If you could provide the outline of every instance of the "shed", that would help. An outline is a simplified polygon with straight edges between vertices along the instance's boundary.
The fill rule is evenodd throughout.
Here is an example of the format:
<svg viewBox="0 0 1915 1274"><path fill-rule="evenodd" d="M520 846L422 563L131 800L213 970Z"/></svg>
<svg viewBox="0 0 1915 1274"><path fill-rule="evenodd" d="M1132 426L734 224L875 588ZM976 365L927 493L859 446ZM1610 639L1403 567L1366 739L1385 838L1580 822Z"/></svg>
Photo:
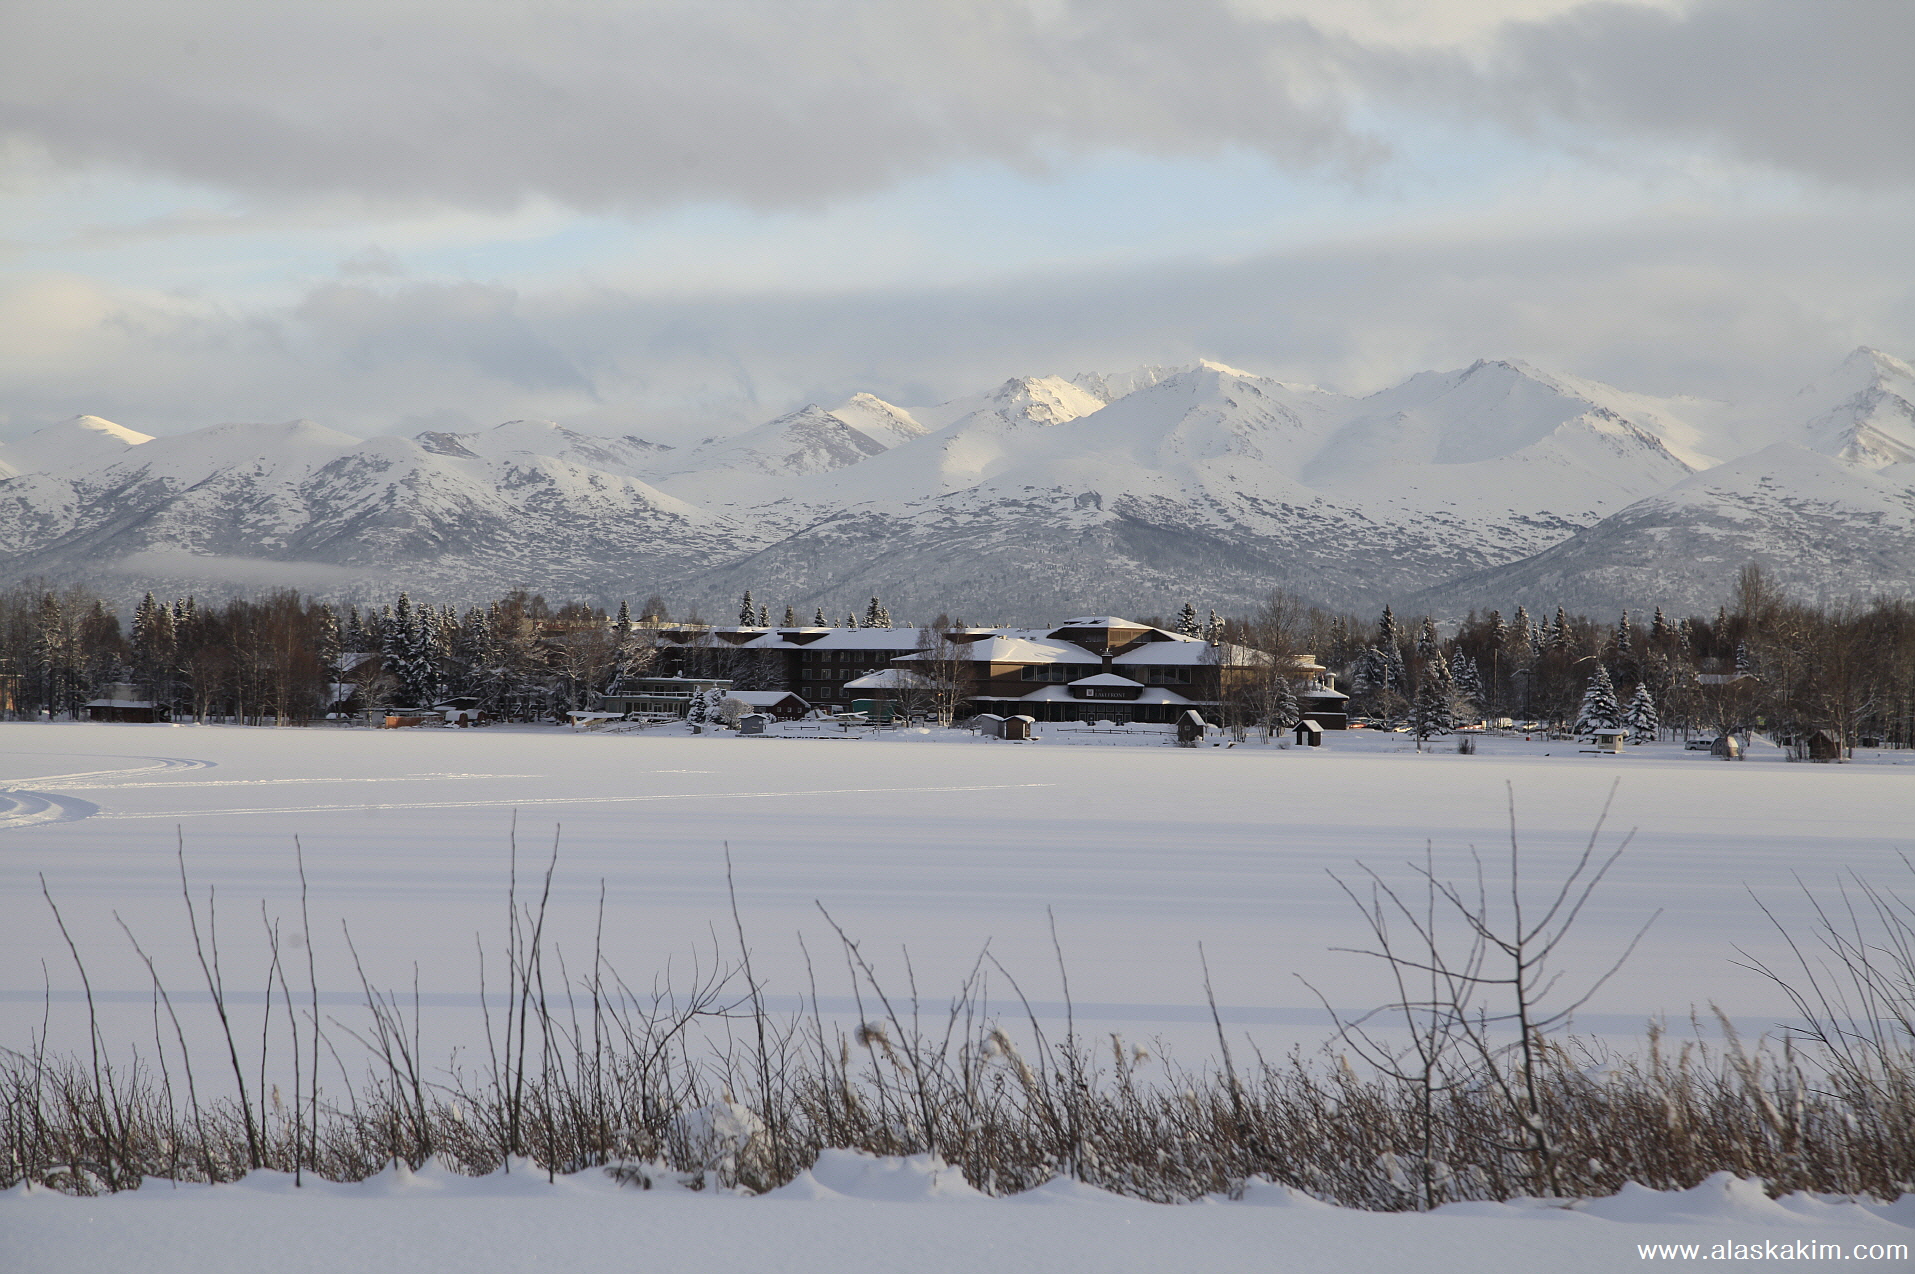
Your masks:
<svg viewBox="0 0 1915 1274"><path fill-rule="evenodd" d="M1294 728L1295 738L1298 745L1317 747L1322 745L1322 728L1316 720L1308 718L1298 720Z"/></svg>
<svg viewBox="0 0 1915 1274"><path fill-rule="evenodd" d="M976 715L972 719L973 724L979 733L987 737L1003 738L1004 734L1005 718L997 714L984 713Z"/></svg>
<svg viewBox="0 0 1915 1274"><path fill-rule="evenodd" d="M1597 729L1592 732L1597 751L1603 752L1622 753L1629 730L1622 728L1605 727Z"/></svg>
<svg viewBox="0 0 1915 1274"><path fill-rule="evenodd" d="M1028 741L1034 737L1035 718L1028 715L1016 715L1003 719L1003 736L1006 740Z"/></svg>
<svg viewBox="0 0 1915 1274"><path fill-rule="evenodd" d="M1200 713L1194 709L1188 709L1177 718L1176 727L1177 739L1180 745L1195 746L1201 742L1205 735L1206 724Z"/></svg>
<svg viewBox="0 0 1915 1274"><path fill-rule="evenodd" d="M86 720L120 720L124 722L154 722L159 719L159 711L150 699L143 699L135 686L108 686L104 699L87 699L86 704Z"/></svg>
<svg viewBox="0 0 1915 1274"><path fill-rule="evenodd" d="M738 719L738 732L741 736L762 735L766 734L766 726L772 719L768 714L759 712L743 714Z"/></svg>
<svg viewBox="0 0 1915 1274"><path fill-rule="evenodd" d="M1843 749L1839 740L1827 729L1818 729L1809 734L1805 742L1806 754L1809 760L1823 762L1842 760Z"/></svg>
<svg viewBox="0 0 1915 1274"><path fill-rule="evenodd" d="M781 720L795 720L803 718L811 709L811 705L797 695L786 691L772 690L727 690L725 699L741 701L753 712L765 714Z"/></svg>
<svg viewBox="0 0 1915 1274"><path fill-rule="evenodd" d="M1742 755L1742 750L1739 742L1734 735L1726 734L1714 740L1710 747L1711 755L1723 759L1740 760Z"/></svg>

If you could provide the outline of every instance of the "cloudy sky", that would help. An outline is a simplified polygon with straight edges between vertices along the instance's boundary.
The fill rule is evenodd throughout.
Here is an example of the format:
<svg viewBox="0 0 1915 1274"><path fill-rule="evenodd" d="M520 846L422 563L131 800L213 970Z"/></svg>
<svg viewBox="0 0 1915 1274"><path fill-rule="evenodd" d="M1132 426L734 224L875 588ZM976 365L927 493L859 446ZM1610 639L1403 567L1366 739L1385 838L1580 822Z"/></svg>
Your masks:
<svg viewBox="0 0 1915 1274"><path fill-rule="evenodd" d="M681 442L862 389L914 406L1026 376L1214 358L1256 371L1366 392L1417 370L1509 356L1643 390L1752 400L1814 378L1859 343L1915 356L1915 7L1904 0L1670 0L1585 4L1556 0L724 0L595 2L21 0L0 8L0 439L85 411L157 434L231 420L311 419L356 434L471 427L527 416Z"/></svg>

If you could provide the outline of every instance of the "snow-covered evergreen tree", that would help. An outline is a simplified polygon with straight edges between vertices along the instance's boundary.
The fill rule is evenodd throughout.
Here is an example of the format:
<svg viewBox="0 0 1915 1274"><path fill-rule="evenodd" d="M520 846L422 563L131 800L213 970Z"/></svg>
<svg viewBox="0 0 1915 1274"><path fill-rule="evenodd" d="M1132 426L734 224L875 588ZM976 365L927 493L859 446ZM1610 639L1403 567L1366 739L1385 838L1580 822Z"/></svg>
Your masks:
<svg viewBox="0 0 1915 1274"><path fill-rule="evenodd" d="M783 620L783 626L789 628L796 627L797 621L794 607L788 604L785 610Z"/></svg>
<svg viewBox="0 0 1915 1274"><path fill-rule="evenodd" d="M1200 624L1197 611L1193 604L1187 601L1178 614L1175 630L1178 634L1191 637L1200 636Z"/></svg>
<svg viewBox="0 0 1915 1274"><path fill-rule="evenodd" d="M1628 611L1624 609L1619 618L1615 633L1615 650L1619 662L1627 663L1634 657L1634 635Z"/></svg>
<svg viewBox="0 0 1915 1274"><path fill-rule="evenodd" d="M1734 660L1736 673L1745 676L1758 676L1758 666L1756 658L1745 642L1738 642L1735 651Z"/></svg>
<svg viewBox="0 0 1915 1274"><path fill-rule="evenodd" d="M1391 607L1387 604L1378 622L1377 637L1377 647L1385 652L1396 651L1400 654L1402 643L1402 635Z"/></svg>
<svg viewBox="0 0 1915 1274"><path fill-rule="evenodd" d="M1572 732L1578 735L1589 735L1600 729L1613 730L1623 728L1622 712L1607 668L1599 663L1586 689Z"/></svg>
<svg viewBox="0 0 1915 1274"><path fill-rule="evenodd" d="M1223 620L1216 610L1211 609L1203 634L1204 639L1214 645L1220 644L1223 640L1225 627Z"/></svg>
<svg viewBox="0 0 1915 1274"><path fill-rule="evenodd" d="M856 629L860 626L857 614L854 612L848 612L843 627L850 629Z"/></svg>
<svg viewBox="0 0 1915 1274"><path fill-rule="evenodd" d="M343 634L345 648L356 653L368 651L367 639L363 623L357 605L349 606L348 615Z"/></svg>
<svg viewBox="0 0 1915 1274"><path fill-rule="evenodd" d="M1360 697L1389 688L1389 667L1387 658L1378 647L1370 646L1359 653L1352 667L1352 688Z"/></svg>
<svg viewBox="0 0 1915 1274"><path fill-rule="evenodd" d="M1455 728L1450 685L1446 676L1425 671L1410 709L1410 727L1419 744L1424 740L1449 733Z"/></svg>
<svg viewBox="0 0 1915 1274"><path fill-rule="evenodd" d="M709 705L707 696L703 691L693 695L688 706L688 710L686 720L692 725L702 725L707 719Z"/></svg>
<svg viewBox="0 0 1915 1274"><path fill-rule="evenodd" d="M1647 683L1637 685L1635 693L1625 710L1623 723L1631 732L1633 743L1642 744L1656 741L1659 728L1659 716Z"/></svg>
<svg viewBox="0 0 1915 1274"><path fill-rule="evenodd" d="M818 606L815 610L813 622L813 626L820 627L827 627L829 626L821 606Z"/></svg>
<svg viewBox="0 0 1915 1274"><path fill-rule="evenodd" d="M1441 642L1432 618L1425 617L1420 626L1416 642L1416 654L1427 663L1432 663L1441 659Z"/></svg>
<svg viewBox="0 0 1915 1274"><path fill-rule="evenodd" d="M878 597L872 597L863 622L863 627L870 628L891 628L891 621L888 611L881 603Z"/></svg>
<svg viewBox="0 0 1915 1274"><path fill-rule="evenodd" d="M748 627L753 625L757 614L757 610L751 591L746 589L741 599L738 622L740 626Z"/></svg>
<svg viewBox="0 0 1915 1274"><path fill-rule="evenodd" d="M1459 649L1452 653L1449 662L1450 679L1456 696L1478 706L1483 702L1484 692L1476 659Z"/></svg>

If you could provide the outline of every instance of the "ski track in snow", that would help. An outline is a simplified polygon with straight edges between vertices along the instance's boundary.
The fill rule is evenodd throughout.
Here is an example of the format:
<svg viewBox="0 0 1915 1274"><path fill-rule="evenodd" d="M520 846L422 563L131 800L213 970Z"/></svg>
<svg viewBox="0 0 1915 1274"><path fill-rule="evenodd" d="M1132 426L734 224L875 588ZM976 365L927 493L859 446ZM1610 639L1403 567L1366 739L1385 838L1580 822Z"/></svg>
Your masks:
<svg viewBox="0 0 1915 1274"><path fill-rule="evenodd" d="M147 762L133 767L107 770L93 770L23 779L18 783L0 783L0 830L76 821L97 815L100 807L92 803L40 789L56 787L86 790L94 786L118 786L114 784L74 785L70 780L162 772L176 772L212 768L217 762L190 758L134 756L115 758ZM40 753L13 753L8 755L44 756Z"/></svg>

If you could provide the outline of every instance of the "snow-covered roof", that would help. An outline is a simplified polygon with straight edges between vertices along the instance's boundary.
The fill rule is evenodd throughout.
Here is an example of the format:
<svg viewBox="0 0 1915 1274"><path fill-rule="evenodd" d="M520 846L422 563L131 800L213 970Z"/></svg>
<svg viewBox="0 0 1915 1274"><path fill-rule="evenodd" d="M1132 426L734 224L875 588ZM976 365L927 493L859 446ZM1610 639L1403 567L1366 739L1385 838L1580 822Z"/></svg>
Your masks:
<svg viewBox="0 0 1915 1274"><path fill-rule="evenodd" d="M882 670L844 682L844 690L871 689L929 689L935 684L928 678L908 670L891 668Z"/></svg>
<svg viewBox="0 0 1915 1274"><path fill-rule="evenodd" d="M1208 643L1194 638L1178 637L1173 641L1153 642L1112 656L1115 664L1193 666L1214 662L1216 658L1215 649Z"/></svg>
<svg viewBox="0 0 1915 1274"><path fill-rule="evenodd" d="M1093 661L1095 657L1084 648L1068 642L1047 639L1047 630L1003 629L960 648L960 656L976 662L1027 664L1052 663L1084 663ZM933 654L914 653L902 657L906 659L939 658Z"/></svg>
<svg viewBox="0 0 1915 1274"><path fill-rule="evenodd" d="M1094 616L1068 619L1057 626L1061 628L1072 627L1087 627L1108 628L1113 627L1143 629L1147 627L1135 621L1120 617L1110 616Z"/></svg>
<svg viewBox="0 0 1915 1274"><path fill-rule="evenodd" d="M153 701L142 700L107 698L88 701L84 706L89 708L98 707L131 708L153 708Z"/></svg>
<svg viewBox="0 0 1915 1274"><path fill-rule="evenodd" d="M1137 705L1190 706L1193 701L1176 692L1160 688L1144 688L1136 698L1123 700L1084 700L1072 695L1066 686L1047 685L1024 696L1002 696L978 695L973 697L973 702L1001 705L1031 704L1048 702L1086 704L1100 709L1127 707Z"/></svg>
<svg viewBox="0 0 1915 1274"><path fill-rule="evenodd" d="M726 692L726 698L738 700L756 708L774 707L788 699L800 698L788 691L774 690L733 690Z"/></svg>
<svg viewBox="0 0 1915 1274"><path fill-rule="evenodd" d="M742 645L741 649L758 650L882 650L915 650L920 640L921 630L913 628L870 628L848 629L806 627L802 629L774 629ZM803 640L789 640L785 634L799 634Z"/></svg>
<svg viewBox="0 0 1915 1274"><path fill-rule="evenodd" d="M1069 684L1073 686L1100 687L1128 687L1141 688L1142 683L1113 673L1101 673L1073 681Z"/></svg>

